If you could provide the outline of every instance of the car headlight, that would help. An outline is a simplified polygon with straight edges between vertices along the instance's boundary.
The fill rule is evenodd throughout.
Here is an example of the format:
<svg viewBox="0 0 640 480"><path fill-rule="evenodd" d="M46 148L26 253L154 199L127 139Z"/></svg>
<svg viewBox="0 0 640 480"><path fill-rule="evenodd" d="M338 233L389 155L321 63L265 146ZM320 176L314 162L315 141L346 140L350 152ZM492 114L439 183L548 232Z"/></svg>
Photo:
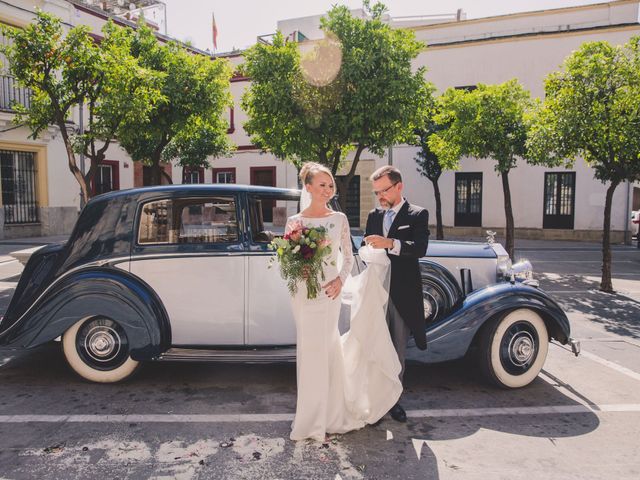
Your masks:
<svg viewBox="0 0 640 480"><path fill-rule="evenodd" d="M533 280L533 270L530 261L524 259L512 265L511 270L511 275L518 281L526 281Z"/></svg>
<svg viewBox="0 0 640 480"><path fill-rule="evenodd" d="M512 266L512 262L508 255L499 255L497 258L497 280L501 281L509 278Z"/></svg>

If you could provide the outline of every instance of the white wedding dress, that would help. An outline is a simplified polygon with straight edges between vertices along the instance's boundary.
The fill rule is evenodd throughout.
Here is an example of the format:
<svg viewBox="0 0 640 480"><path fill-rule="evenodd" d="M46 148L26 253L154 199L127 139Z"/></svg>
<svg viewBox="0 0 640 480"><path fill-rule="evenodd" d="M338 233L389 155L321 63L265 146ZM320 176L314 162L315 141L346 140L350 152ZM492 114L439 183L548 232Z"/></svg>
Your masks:
<svg viewBox="0 0 640 480"><path fill-rule="evenodd" d="M320 280L322 286L339 275L343 282L342 295L333 301L322 290L316 299L308 299L305 282L301 281L296 295L292 297L292 308L297 328L297 406L290 437L293 441L310 438L323 442L327 433L344 433L378 421L398 400L402 392L402 385L399 379L400 364L391 340L386 321L386 306L388 295L389 261L385 251L364 247L358 252L369 267L355 278L350 275L354 260L347 217L343 213L335 212L326 217L318 218L304 217L298 214L288 218L286 232L290 232L292 224L299 222L308 227L325 226L331 241L332 252L324 268L325 280ZM350 306L350 330L341 336L338 326L342 302Z"/></svg>

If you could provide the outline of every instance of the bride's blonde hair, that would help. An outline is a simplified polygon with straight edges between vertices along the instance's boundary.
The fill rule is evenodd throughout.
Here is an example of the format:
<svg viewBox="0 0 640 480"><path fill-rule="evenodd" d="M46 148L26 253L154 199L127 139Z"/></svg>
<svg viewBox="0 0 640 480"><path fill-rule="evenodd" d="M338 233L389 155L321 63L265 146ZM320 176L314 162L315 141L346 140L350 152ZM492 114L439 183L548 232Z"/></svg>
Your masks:
<svg viewBox="0 0 640 480"><path fill-rule="evenodd" d="M332 182L334 186L334 194L335 192L335 180L330 170L325 166L321 164L313 162L306 162L302 167L300 171L299 177L303 185L311 184L314 176L318 173L325 173L330 177Z"/></svg>

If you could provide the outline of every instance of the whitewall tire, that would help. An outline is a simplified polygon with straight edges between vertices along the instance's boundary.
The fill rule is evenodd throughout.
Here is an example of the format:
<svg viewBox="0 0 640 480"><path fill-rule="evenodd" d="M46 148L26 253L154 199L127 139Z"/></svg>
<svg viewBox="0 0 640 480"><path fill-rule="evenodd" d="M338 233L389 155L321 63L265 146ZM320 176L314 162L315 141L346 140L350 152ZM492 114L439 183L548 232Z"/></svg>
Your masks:
<svg viewBox="0 0 640 480"><path fill-rule="evenodd" d="M486 325L480 333L480 367L485 377L491 382L501 387L510 389L523 387L529 384L537 377L543 366L548 352L549 339L547 330L543 319L534 310L523 308L514 310Z"/></svg>
<svg viewBox="0 0 640 480"><path fill-rule="evenodd" d="M140 366L139 362L132 359L129 354L129 344L124 329L114 321L105 317L93 317L80 320L67 330L62 337L62 347L64 355L70 367L79 375L89 381L101 383L112 383L121 381L131 376Z"/></svg>

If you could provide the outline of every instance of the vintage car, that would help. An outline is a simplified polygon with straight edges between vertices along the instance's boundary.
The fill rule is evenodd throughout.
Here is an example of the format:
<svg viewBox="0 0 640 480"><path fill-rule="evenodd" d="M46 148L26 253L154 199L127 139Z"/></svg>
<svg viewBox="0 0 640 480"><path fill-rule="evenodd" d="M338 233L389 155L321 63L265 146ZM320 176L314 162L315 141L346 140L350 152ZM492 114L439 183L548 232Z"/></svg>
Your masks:
<svg viewBox="0 0 640 480"><path fill-rule="evenodd" d="M98 196L87 202L67 243L48 245L34 252L27 262L5 316L0 322L0 344L22 348L34 347L53 340L60 340L65 358L73 370L86 379L97 382L117 382L130 376L143 361L183 360L233 362L264 362L295 361L295 326L290 309L287 289L276 268L269 268L272 255L267 243L283 229L287 217L298 210L299 190L235 185L176 185L118 191ZM421 259L428 350L420 353L423 362L442 362L475 354L482 372L495 384L509 388L526 386L537 376L545 360L550 339L572 345L575 354L580 346L570 338L570 325L562 309L533 280L529 262L512 266L504 249L498 243L430 242L426 258ZM355 262L354 273L365 267L360 260Z"/></svg>

